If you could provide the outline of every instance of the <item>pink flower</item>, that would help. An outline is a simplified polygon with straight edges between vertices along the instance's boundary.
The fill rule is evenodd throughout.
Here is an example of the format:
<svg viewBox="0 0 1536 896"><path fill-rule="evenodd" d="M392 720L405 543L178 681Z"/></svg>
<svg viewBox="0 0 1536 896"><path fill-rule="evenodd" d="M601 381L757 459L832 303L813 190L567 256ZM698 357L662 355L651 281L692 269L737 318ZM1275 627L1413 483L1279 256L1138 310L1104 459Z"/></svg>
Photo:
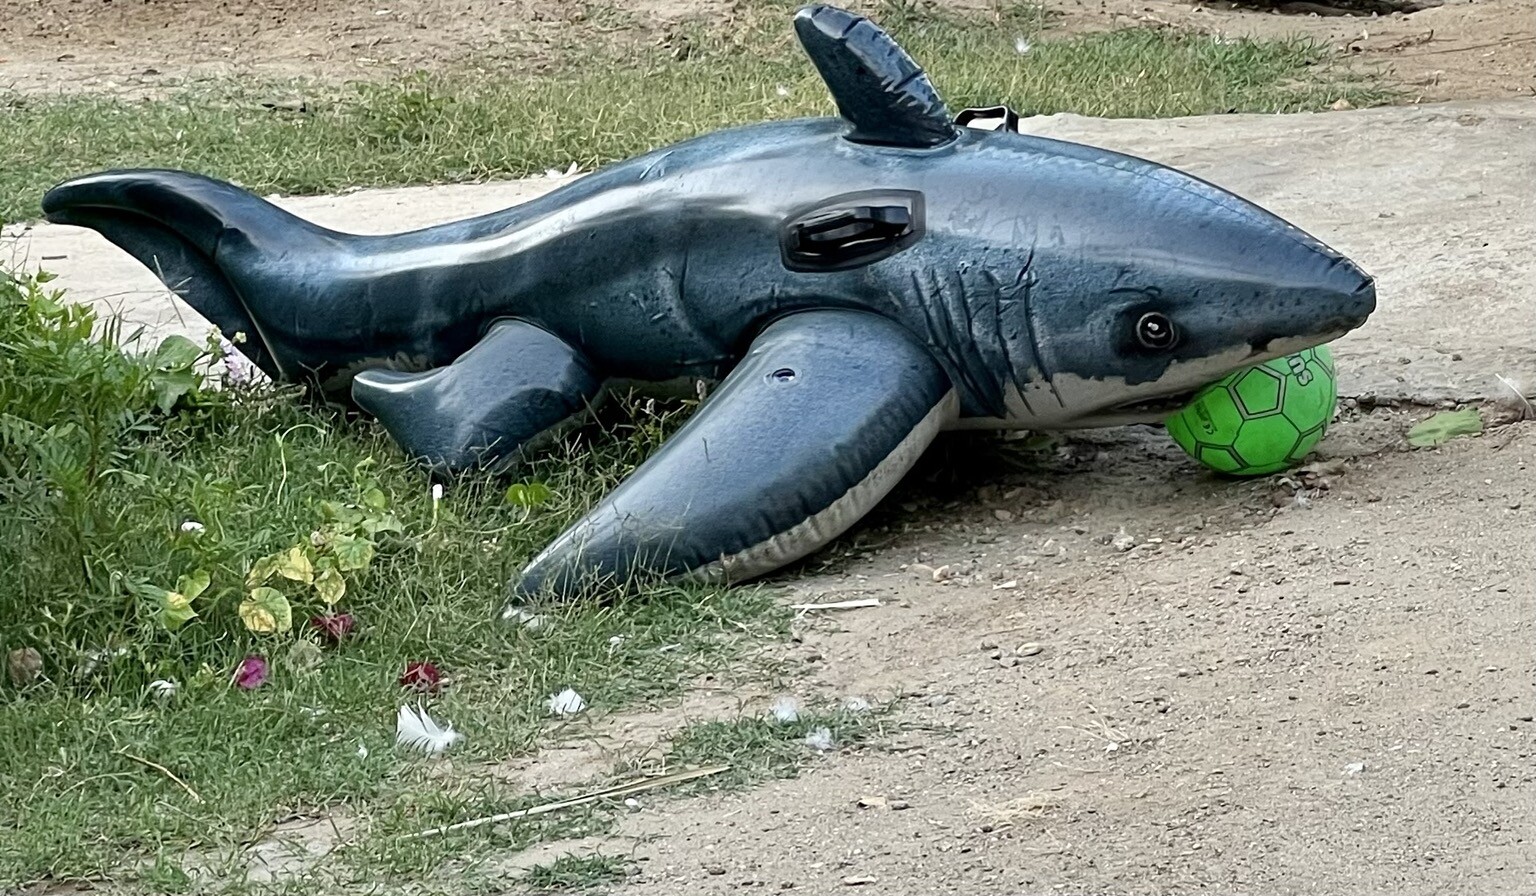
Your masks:
<svg viewBox="0 0 1536 896"><path fill-rule="evenodd" d="M310 623L311 627L320 632L324 639L333 644L338 643L351 633L356 623L354 616L348 613L332 614L328 613L311 618Z"/></svg>
<svg viewBox="0 0 1536 896"><path fill-rule="evenodd" d="M255 655L251 655L244 658L236 669L233 680L237 687L244 690L251 690L261 686L267 679L269 669L267 661L262 657Z"/></svg>
<svg viewBox="0 0 1536 896"><path fill-rule="evenodd" d="M441 681L441 674L435 665L429 662L411 662L406 665L405 673L399 679L399 685L421 692L434 693L439 689Z"/></svg>

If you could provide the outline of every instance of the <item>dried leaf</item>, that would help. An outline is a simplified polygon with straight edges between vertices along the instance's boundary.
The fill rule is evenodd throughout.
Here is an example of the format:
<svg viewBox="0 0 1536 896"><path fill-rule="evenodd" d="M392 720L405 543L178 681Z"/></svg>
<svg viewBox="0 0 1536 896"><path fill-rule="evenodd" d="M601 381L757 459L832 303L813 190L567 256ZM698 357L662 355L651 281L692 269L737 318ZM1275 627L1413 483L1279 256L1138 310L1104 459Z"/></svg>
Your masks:
<svg viewBox="0 0 1536 896"><path fill-rule="evenodd" d="M7 659L7 671L11 684L18 689L27 686L41 677L43 665L42 657L39 651L34 648L29 647L10 650Z"/></svg>
<svg viewBox="0 0 1536 896"><path fill-rule="evenodd" d="M239 607L239 615L248 630L259 633L285 633L292 628L292 609L287 599L281 592L269 587L259 587L251 591Z"/></svg>
<svg viewBox="0 0 1536 896"><path fill-rule="evenodd" d="M320 666L324 659L320 648L310 640L300 639L294 642L288 651L287 664L290 669L301 674L307 674Z"/></svg>
<svg viewBox="0 0 1536 896"><path fill-rule="evenodd" d="M324 568L315 578L313 584L317 595L328 605L334 606L344 596L346 589L345 582L340 572L333 568Z"/></svg>
<svg viewBox="0 0 1536 896"><path fill-rule="evenodd" d="M351 614L343 613L341 614L329 614L313 617L310 621L311 627L320 633L323 638L331 643L338 643L355 628L355 619Z"/></svg>
<svg viewBox="0 0 1536 896"><path fill-rule="evenodd" d="M246 582L247 587L254 587L263 584L276 573L278 562L281 555L270 555L258 559L247 573Z"/></svg>
<svg viewBox="0 0 1536 896"><path fill-rule="evenodd" d="M313 566L302 546L296 545L278 557L275 568L275 572L282 577L287 579L305 584L312 584L314 580L314 571Z"/></svg>

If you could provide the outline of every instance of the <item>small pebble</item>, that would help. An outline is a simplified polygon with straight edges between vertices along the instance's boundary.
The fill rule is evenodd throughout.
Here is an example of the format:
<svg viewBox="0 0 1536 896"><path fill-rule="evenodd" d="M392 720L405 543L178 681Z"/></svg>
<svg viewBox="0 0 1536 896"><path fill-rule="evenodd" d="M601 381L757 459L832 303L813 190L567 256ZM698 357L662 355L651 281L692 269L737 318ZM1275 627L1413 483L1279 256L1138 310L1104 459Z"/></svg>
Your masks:
<svg viewBox="0 0 1536 896"><path fill-rule="evenodd" d="M1021 657L1027 657L1036 655L1042 652L1043 648L1038 642L1027 642L1017 647L1016 654Z"/></svg>

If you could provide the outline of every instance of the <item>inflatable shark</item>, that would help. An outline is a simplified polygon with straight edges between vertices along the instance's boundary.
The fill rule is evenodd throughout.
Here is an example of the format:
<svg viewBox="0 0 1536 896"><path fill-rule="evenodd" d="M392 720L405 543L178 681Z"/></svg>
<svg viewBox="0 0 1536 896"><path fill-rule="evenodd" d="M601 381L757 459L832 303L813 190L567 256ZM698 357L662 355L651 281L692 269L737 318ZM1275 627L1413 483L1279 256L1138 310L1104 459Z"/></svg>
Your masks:
<svg viewBox="0 0 1536 896"><path fill-rule="evenodd" d="M1333 340L1364 323L1375 308L1374 280L1348 259L1277 216L1199 178L1121 153L1019 133L1011 111L989 127L956 121L918 64L868 18L819 4L798 10L793 26L836 103L838 116L767 122L710 133L610 165L516 208L409 232L367 237L320 228L228 183L177 170L114 170L61 183L42 202L49 221L93 228L146 265L275 380L307 382L374 415L406 452L440 471L508 467L588 412L614 382L667 383L689 378L718 384L686 424L637 470L538 555L509 586L511 599L621 592L658 580L749 581L813 553L850 528L891 490L941 431L969 426L1052 430L1159 421L1223 374Z"/></svg>

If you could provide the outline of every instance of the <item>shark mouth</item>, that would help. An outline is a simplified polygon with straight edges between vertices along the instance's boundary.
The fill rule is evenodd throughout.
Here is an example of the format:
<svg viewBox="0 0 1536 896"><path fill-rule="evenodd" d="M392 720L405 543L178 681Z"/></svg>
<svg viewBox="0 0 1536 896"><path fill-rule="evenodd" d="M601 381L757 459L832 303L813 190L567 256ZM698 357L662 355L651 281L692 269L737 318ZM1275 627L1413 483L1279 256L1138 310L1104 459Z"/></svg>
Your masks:
<svg viewBox="0 0 1536 896"><path fill-rule="evenodd" d="M1108 408L1108 412L1117 416L1144 417L1163 417L1183 409L1192 400L1199 390L1192 389L1177 393L1146 399L1122 403Z"/></svg>

